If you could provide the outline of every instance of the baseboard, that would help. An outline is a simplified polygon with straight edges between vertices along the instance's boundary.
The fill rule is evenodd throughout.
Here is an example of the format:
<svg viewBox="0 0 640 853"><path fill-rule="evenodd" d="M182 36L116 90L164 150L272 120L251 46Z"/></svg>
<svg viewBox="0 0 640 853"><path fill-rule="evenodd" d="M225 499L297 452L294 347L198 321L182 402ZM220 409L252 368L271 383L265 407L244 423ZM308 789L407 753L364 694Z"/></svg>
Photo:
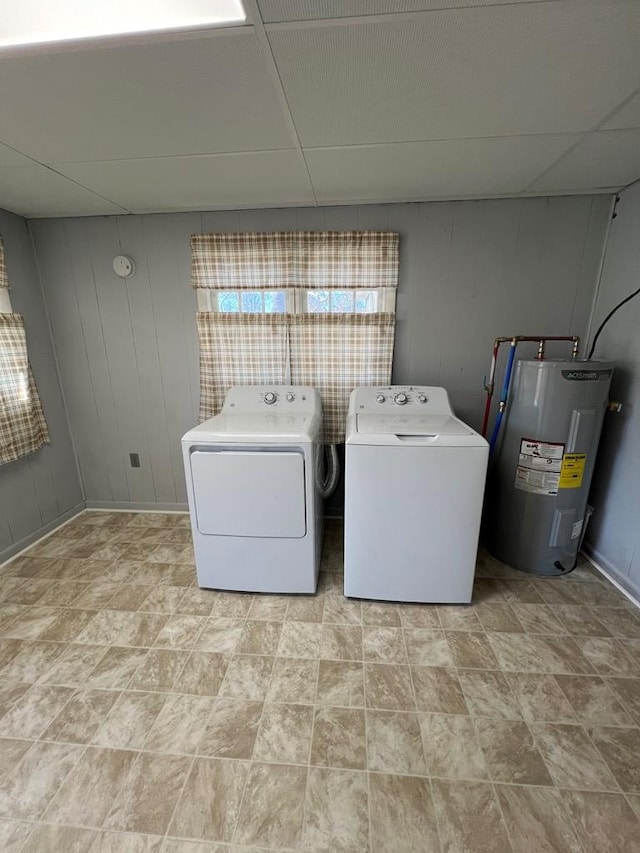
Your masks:
<svg viewBox="0 0 640 853"><path fill-rule="evenodd" d="M36 542L49 536L61 527L68 523L85 509L84 502L78 504L53 520L42 526L38 530L0 551L0 567L5 563L29 548Z"/></svg>
<svg viewBox="0 0 640 853"><path fill-rule="evenodd" d="M606 557L587 543L584 543L582 552L597 571L603 575L631 601L640 609L640 587L608 561Z"/></svg>
<svg viewBox="0 0 640 853"><path fill-rule="evenodd" d="M188 503L164 503L142 502L87 501L86 506L87 510L141 512L178 513L188 513Z"/></svg>

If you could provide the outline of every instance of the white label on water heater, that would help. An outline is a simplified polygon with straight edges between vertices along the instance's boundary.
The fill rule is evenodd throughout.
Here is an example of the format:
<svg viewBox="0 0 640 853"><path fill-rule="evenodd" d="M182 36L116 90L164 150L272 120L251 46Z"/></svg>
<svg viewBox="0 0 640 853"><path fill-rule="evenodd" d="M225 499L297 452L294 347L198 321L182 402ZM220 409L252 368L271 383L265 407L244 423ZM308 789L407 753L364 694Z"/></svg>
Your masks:
<svg viewBox="0 0 640 853"><path fill-rule="evenodd" d="M580 536L584 522L584 518L578 522L574 523L572 527L571 539L574 539Z"/></svg>
<svg viewBox="0 0 640 853"><path fill-rule="evenodd" d="M521 442L515 481L515 488L532 493L557 496L565 444L561 443L553 443L524 438Z"/></svg>

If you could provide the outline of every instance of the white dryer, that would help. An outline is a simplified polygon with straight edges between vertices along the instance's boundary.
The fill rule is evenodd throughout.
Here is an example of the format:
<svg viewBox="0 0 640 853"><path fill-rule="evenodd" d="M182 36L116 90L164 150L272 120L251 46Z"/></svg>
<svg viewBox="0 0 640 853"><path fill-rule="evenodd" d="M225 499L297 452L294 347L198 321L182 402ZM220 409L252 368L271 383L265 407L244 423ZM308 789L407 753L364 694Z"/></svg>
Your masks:
<svg viewBox="0 0 640 853"><path fill-rule="evenodd" d="M346 596L382 600L434 603L467 603L471 600L489 448L485 439L453 415L446 390L438 387L391 386L358 388L351 393L346 432L344 585Z"/></svg>
<svg viewBox="0 0 640 853"><path fill-rule="evenodd" d="M242 386L228 391L221 413L186 433L182 444L198 583L203 588L276 593L312 593L316 590L322 542L322 501L318 486L318 476L322 447L321 442L322 408L318 392L312 388L296 386Z"/></svg>

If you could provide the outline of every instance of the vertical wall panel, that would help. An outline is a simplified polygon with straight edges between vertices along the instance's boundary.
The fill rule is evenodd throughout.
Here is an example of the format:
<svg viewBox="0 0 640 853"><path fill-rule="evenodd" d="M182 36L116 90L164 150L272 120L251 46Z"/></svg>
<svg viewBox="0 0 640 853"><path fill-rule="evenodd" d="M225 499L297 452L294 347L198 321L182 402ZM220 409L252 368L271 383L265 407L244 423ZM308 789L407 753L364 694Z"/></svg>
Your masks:
<svg viewBox="0 0 640 853"><path fill-rule="evenodd" d="M4 241L13 310L24 315L30 360L49 427L51 444L28 456L0 467L0 562L54 524L81 503L83 498L56 366L47 317L34 254L26 223L19 217L0 211L0 232Z"/></svg>
<svg viewBox="0 0 640 853"><path fill-rule="evenodd" d="M194 316L196 301L190 286L189 235L201 231L374 228L399 230L401 237L397 329L393 381L446 385L460 414L476 427L481 422L483 385L493 339L497 334L584 332L588 318L606 226L609 197L578 197L214 212L34 222L32 226L52 322L88 499L92 503L184 504L185 494L179 438L196 421L198 404L197 341ZM131 254L138 272L125 283L112 274L111 259L118 253ZM129 450L140 452L145 471L137 475L126 467ZM73 287L65 279L70 265L73 271ZM66 246L56 239L62 229Z"/></svg>

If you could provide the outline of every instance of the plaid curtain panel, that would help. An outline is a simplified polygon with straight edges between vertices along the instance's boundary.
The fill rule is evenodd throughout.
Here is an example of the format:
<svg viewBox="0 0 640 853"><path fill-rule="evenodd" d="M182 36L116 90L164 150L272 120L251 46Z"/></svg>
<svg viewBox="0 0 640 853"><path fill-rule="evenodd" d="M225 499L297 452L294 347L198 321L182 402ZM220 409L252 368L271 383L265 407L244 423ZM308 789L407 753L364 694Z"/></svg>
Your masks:
<svg viewBox="0 0 640 853"><path fill-rule="evenodd" d="M37 450L50 442L47 426L31 369L28 361L25 330L22 316L18 314L0 314L0 464L13 461Z"/></svg>
<svg viewBox="0 0 640 853"><path fill-rule="evenodd" d="M327 231L323 232L278 232L193 235L191 239L192 257L192 283L194 287L220 290L293 288L314 289L336 288L343 289L365 289L397 286L399 234L390 232Z"/></svg>
<svg viewBox="0 0 640 853"><path fill-rule="evenodd" d="M286 380L288 361L287 315L231 314L208 312L196 314L200 348L200 407L199 418L201 422L220 411L227 391L234 385L271 384L284 384Z"/></svg>
<svg viewBox="0 0 640 853"><path fill-rule="evenodd" d="M291 383L314 386L320 393L323 403L324 442L330 445L343 441L350 392L357 386L390 384L395 328L395 314L310 314L290 316Z"/></svg>

